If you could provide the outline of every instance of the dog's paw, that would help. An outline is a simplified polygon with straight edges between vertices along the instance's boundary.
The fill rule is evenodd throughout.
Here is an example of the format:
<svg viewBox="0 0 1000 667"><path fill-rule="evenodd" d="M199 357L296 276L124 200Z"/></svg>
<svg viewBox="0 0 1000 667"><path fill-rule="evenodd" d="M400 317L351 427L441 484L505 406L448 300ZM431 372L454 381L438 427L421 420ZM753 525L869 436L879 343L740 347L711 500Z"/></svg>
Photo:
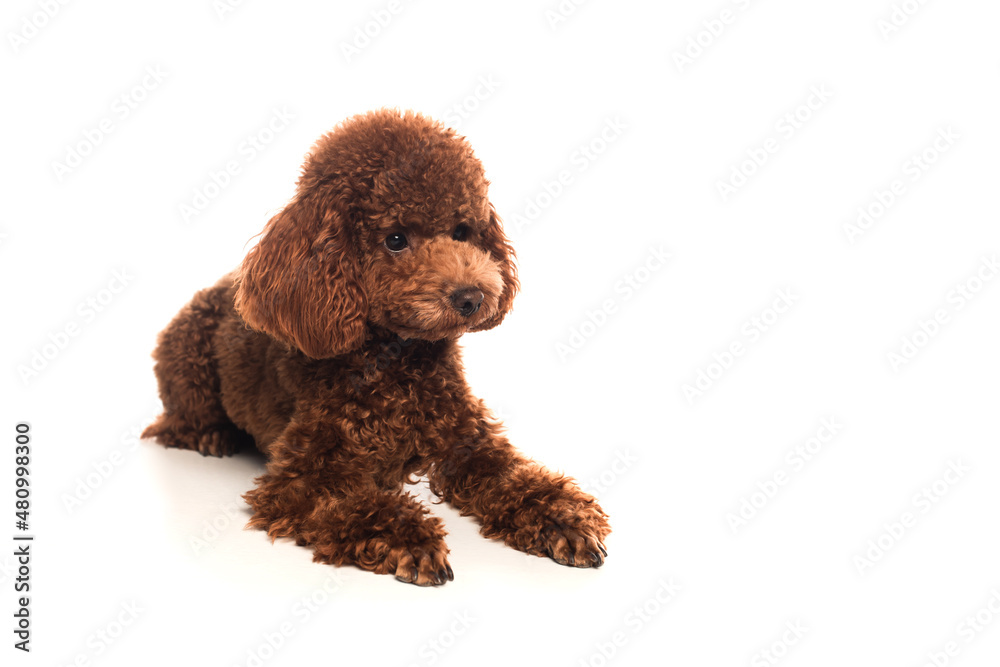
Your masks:
<svg viewBox="0 0 1000 667"><path fill-rule="evenodd" d="M483 532L486 536L503 539L508 545L530 554L549 558L563 565L581 568L596 568L602 566L608 553L604 545L604 540L611 531L607 516L591 497L579 492L568 497L552 499L546 504L539 504L527 510L515 511L507 521L484 524Z"/></svg>
<svg viewBox="0 0 1000 667"><path fill-rule="evenodd" d="M600 567L603 563L607 552L597 532L583 527L574 527L559 521L554 521L543 529L540 534L540 549L549 557L556 562L563 565L582 568L593 567Z"/></svg>
<svg viewBox="0 0 1000 667"><path fill-rule="evenodd" d="M522 513L517 521L523 526L507 539L508 543L529 553L549 558L563 565L581 568L596 568L603 565L607 552L603 542L611 531L607 515L592 497L574 486L563 486L560 492Z"/></svg>
<svg viewBox="0 0 1000 667"><path fill-rule="evenodd" d="M194 450L205 456L224 457L233 455L248 447L253 448L253 440L247 433L232 425L220 425L210 429L196 429L179 418L161 415L143 431L141 438L154 438L167 447Z"/></svg>
<svg viewBox="0 0 1000 667"><path fill-rule="evenodd" d="M454 580L454 573L447 560L447 548L427 549L420 547L405 547L392 550L390 557L396 563L394 573L397 580L406 583L411 583L421 586L432 586L441 585L448 581Z"/></svg>

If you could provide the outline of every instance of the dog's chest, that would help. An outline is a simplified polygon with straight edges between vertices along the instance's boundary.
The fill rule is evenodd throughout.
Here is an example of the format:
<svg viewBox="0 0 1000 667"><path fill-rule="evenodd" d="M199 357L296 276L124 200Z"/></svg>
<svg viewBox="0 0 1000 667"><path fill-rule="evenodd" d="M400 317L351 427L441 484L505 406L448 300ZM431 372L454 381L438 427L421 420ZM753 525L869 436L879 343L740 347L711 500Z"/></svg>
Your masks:
<svg viewBox="0 0 1000 667"><path fill-rule="evenodd" d="M346 422L356 428L361 440L390 447L419 448L420 443L437 439L454 421L456 382L460 377L454 363L453 356L434 349L410 349L398 343L382 345L371 353L357 356L340 369L340 386Z"/></svg>

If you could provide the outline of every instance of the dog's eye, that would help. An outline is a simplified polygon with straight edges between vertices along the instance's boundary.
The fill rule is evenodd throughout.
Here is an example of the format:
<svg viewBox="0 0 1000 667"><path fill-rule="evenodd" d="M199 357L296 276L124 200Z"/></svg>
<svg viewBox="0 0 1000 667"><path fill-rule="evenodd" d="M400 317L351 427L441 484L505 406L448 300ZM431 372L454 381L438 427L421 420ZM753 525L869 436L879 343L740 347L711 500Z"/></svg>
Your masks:
<svg viewBox="0 0 1000 667"><path fill-rule="evenodd" d="M405 236L399 233L394 233L386 237L384 244L387 249L393 252L400 252L408 246L408 242Z"/></svg>
<svg viewBox="0 0 1000 667"><path fill-rule="evenodd" d="M455 229L452 235L452 239L458 241L463 241L467 238L470 231L469 225L459 224Z"/></svg>

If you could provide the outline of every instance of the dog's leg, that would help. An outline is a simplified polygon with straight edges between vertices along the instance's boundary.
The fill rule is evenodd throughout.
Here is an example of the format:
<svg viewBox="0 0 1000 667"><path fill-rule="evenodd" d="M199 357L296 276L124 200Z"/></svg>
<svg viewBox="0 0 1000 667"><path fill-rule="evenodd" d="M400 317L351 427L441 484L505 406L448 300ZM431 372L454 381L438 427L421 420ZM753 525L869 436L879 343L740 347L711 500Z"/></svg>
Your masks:
<svg viewBox="0 0 1000 667"><path fill-rule="evenodd" d="M482 521L482 535L503 540L508 545L530 554L549 557L561 564L579 567L599 567L607 554L603 542L611 531L606 515L592 496L582 491L572 479L550 471L518 453L487 417L478 401L465 401L472 413L464 416L466 424L472 424L459 439L431 456L433 462L429 477L432 490L439 496L459 509L463 515L472 515Z"/></svg>
<svg viewBox="0 0 1000 667"><path fill-rule="evenodd" d="M229 421L221 403L218 374L211 341L224 313L225 299L232 298L222 284L197 293L191 302L184 307L160 335L154 357L156 361L155 370L164 411L141 435L145 438L157 438L164 446L196 450L204 455L223 456L233 454L243 446L252 444L252 438Z"/></svg>
<svg viewBox="0 0 1000 667"><path fill-rule="evenodd" d="M369 470L360 470L358 460L328 461L318 470L312 456L298 458L283 441L272 445L268 472L257 480L258 486L243 496L255 512L248 526L265 530L272 539L279 537L294 538L299 545L314 547L314 561L338 565L352 564L362 569L381 574L393 574L398 580L423 586L443 584L454 577L447 559L448 549L444 541L446 533L440 520L429 515L427 508L417 499L398 490L380 487Z"/></svg>

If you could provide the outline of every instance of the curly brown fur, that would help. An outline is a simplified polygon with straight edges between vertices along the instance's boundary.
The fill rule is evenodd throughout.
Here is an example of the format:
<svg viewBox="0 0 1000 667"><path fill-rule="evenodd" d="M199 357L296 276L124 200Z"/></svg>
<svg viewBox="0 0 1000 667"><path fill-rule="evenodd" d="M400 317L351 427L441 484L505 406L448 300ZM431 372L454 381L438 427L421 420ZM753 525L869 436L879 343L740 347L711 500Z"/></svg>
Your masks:
<svg viewBox="0 0 1000 667"><path fill-rule="evenodd" d="M417 476L426 475L435 494L482 523L482 533L523 551L580 567L601 566L609 527L604 511L570 479L549 471L517 452L467 385L456 340L465 332L489 329L502 322L519 287L511 248L489 199L482 166L463 137L418 114L381 110L349 119L320 139L306 158L293 201L270 221L239 269L196 295L161 334L154 355L164 413L143 433L166 445L223 457L253 442L268 458L267 471L245 497L253 511L252 526L312 547L317 562L352 565L421 585L437 585L453 578L443 526L419 501L402 489Z"/></svg>

